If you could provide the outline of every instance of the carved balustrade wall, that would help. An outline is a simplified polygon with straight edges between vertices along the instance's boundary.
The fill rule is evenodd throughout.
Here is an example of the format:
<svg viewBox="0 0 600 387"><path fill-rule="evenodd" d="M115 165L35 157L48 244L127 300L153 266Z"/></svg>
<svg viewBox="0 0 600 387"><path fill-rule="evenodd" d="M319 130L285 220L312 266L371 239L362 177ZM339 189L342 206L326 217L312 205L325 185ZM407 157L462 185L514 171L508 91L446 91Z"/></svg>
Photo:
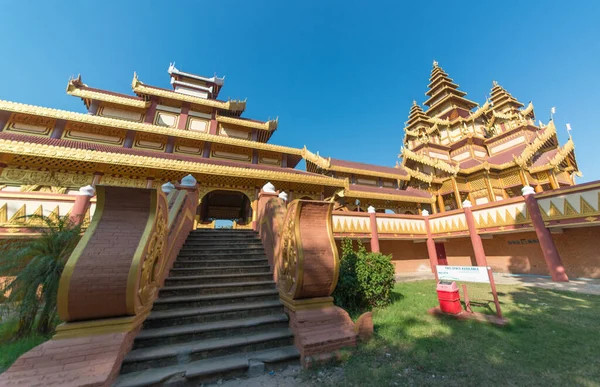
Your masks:
<svg viewBox="0 0 600 387"><path fill-rule="evenodd" d="M546 227L550 229L600 225L600 182L593 182L541 193L534 194ZM478 234L502 234L512 232L533 231L533 226L523 196L474 206L472 210ZM401 215L377 213L377 232L380 238L395 240L426 238L425 217L420 215ZM356 239L371 238L371 227L367 213L334 211L332 216L334 235L337 240L346 237ZM436 239L468 237L468 229L463 209L428 215L428 219L432 236Z"/></svg>
<svg viewBox="0 0 600 387"><path fill-rule="evenodd" d="M55 217L60 217L69 215L76 198L76 191L72 194L66 194L43 192L24 192L0 191L0 238L5 238L7 239L32 236L36 234L35 228L42 225L39 219L31 216L33 215ZM84 218L83 227L87 226L94 213L96 206L96 200L94 197Z"/></svg>

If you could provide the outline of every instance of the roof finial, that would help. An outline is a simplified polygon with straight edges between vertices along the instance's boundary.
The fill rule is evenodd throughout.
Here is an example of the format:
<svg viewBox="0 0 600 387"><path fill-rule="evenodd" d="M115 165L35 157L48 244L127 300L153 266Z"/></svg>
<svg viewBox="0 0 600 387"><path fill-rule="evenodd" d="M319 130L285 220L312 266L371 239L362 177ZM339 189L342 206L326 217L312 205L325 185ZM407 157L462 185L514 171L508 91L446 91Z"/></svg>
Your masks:
<svg viewBox="0 0 600 387"><path fill-rule="evenodd" d="M413 100L413 106L417 106L417 104L416 100Z"/></svg>
<svg viewBox="0 0 600 387"><path fill-rule="evenodd" d="M495 80L493 80L493 86L498 86L498 82Z"/></svg>
<svg viewBox="0 0 600 387"><path fill-rule="evenodd" d="M436 68L438 67L438 63L434 58L433 63L433 67Z"/></svg>

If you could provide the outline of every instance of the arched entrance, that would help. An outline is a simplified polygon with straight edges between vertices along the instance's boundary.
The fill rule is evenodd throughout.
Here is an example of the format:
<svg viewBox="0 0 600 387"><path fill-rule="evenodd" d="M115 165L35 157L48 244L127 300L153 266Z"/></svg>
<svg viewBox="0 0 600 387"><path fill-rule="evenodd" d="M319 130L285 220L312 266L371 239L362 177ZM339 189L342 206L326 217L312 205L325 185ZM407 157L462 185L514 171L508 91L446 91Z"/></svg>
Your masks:
<svg viewBox="0 0 600 387"><path fill-rule="evenodd" d="M211 228L215 227L236 228L245 228L251 226L253 210L252 209L252 202L248 196L243 192L231 190L214 190L205 194L200 200L197 210L197 217L198 227Z"/></svg>

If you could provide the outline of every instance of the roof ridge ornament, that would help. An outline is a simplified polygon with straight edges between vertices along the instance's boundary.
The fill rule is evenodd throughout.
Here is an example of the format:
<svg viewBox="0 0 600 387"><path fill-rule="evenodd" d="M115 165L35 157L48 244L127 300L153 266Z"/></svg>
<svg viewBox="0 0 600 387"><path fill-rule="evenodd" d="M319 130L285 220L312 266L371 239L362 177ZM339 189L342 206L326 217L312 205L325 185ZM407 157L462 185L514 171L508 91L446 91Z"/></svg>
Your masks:
<svg viewBox="0 0 600 387"><path fill-rule="evenodd" d="M435 68L439 67L438 60L437 62L434 58L433 63L433 67Z"/></svg>

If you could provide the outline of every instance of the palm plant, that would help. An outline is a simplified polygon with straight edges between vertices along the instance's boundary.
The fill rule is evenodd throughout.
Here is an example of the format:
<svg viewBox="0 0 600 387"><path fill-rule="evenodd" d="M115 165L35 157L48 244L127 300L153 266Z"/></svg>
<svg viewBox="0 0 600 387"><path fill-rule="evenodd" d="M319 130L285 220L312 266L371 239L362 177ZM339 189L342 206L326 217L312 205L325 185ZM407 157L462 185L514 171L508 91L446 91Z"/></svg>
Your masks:
<svg viewBox="0 0 600 387"><path fill-rule="evenodd" d="M29 217L31 223L37 224L40 234L38 238L12 244L5 251L0 258L0 276L15 276L7 282L3 290L10 293L6 301L10 305L16 305L19 318L18 328L15 336L19 338L30 334L33 330L37 314L41 310L37 330L41 334L47 335L54 330L57 317L57 295L60 277L70 255L79 240L81 227L70 220L68 216L61 217L33 215Z"/></svg>

